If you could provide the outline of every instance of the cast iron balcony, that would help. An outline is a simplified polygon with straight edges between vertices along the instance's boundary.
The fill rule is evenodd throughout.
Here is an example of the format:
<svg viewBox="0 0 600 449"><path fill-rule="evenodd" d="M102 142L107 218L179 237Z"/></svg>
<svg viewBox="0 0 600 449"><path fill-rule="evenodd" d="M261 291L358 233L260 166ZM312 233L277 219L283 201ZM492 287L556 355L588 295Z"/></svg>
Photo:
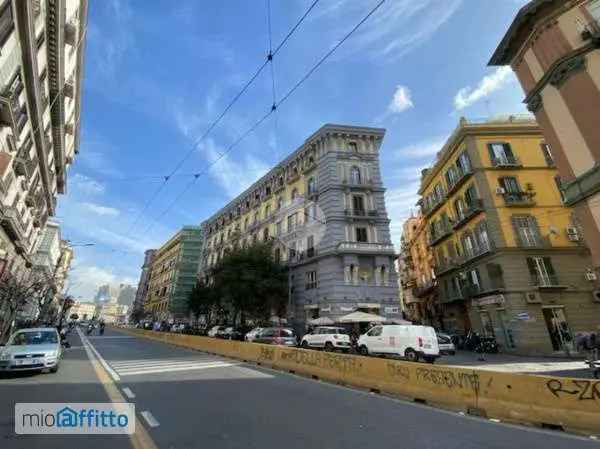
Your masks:
<svg viewBox="0 0 600 449"><path fill-rule="evenodd" d="M464 184L465 181L471 176L473 172L472 169L470 169L466 171L460 170L458 170L458 177L452 181L453 182L448 185L448 190L447 194L449 195L453 193Z"/></svg>
<svg viewBox="0 0 600 449"><path fill-rule="evenodd" d="M514 156L508 156L504 155L499 157L492 157L491 162L493 167L500 168L510 168L519 167L522 165L518 157Z"/></svg>
<svg viewBox="0 0 600 449"><path fill-rule="evenodd" d="M458 229L464 225L479 213L484 211L483 199L476 199L466 206L468 207L463 211L462 215L457 215L456 221L453 225L454 230Z"/></svg>
<svg viewBox="0 0 600 449"><path fill-rule="evenodd" d="M539 273L531 276L531 284L539 288L545 288L549 289L556 288L566 288L566 286L562 286L559 282L557 275L552 275L546 274L542 275Z"/></svg>
<svg viewBox="0 0 600 449"><path fill-rule="evenodd" d="M536 204L531 193L529 192L507 192L503 194L503 195L506 206L513 207L531 207Z"/></svg>
<svg viewBox="0 0 600 449"><path fill-rule="evenodd" d="M443 225L441 230L440 230L434 234L429 235L429 246L433 246L437 244L452 234L453 231L451 226L449 225Z"/></svg>
<svg viewBox="0 0 600 449"><path fill-rule="evenodd" d="M413 289L413 296L417 298L421 298L428 295L428 294L432 293L437 286L437 280L435 279L431 279L425 282L426 283L421 284Z"/></svg>
<svg viewBox="0 0 600 449"><path fill-rule="evenodd" d="M394 254L394 246L391 244L378 243L358 242L340 242L337 248L338 252L349 253L379 254L383 253L390 254Z"/></svg>
<svg viewBox="0 0 600 449"><path fill-rule="evenodd" d="M462 256L461 263L465 263L470 261L476 258L484 255L489 253L493 251L494 247L491 243L487 242L473 247L473 248L466 250Z"/></svg>
<svg viewBox="0 0 600 449"><path fill-rule="evenodd" d="M421 203L422 205L422 210L424 217L428 217L434 213L444 202L446 198L446 194L443 194L443 195L435 197L432 203L431 204L427 204L423 199Z"/></svg>

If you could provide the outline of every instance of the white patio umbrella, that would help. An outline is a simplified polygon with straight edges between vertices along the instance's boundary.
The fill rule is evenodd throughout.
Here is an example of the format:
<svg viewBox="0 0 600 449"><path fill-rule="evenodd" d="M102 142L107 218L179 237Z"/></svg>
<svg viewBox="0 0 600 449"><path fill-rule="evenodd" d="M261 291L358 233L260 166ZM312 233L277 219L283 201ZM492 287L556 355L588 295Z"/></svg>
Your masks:
<svg viewBox="0 0 600 449"><path fill-rule="evenodd" d="M310 325L321 326L328 325L332 325L335 323L334 322L331 318L327 317L320 317L308 321L309 326Z"/></svg>
<svg viewBox="0 0 600 449"><path fill-rule="evenodd" d="M389 319L385 321L388 323L402 325L412 325L412 322L405 320L397 318L392 318L394 319Z"/></svg>
<svg viewBox="0 0 600 449"><path fill-rule="evenodd" d="M341 317L337 319L338 322L345 323L359 323L363 322L372 323L379 323L387 321L384 317L378 315L357 311Z"/></svg>

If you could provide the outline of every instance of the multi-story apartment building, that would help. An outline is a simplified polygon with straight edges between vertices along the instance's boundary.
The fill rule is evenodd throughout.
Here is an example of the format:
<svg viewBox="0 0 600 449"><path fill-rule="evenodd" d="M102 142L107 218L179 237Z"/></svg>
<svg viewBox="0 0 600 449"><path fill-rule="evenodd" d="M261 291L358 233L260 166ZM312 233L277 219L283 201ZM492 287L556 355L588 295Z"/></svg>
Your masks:
<svg viewBox="0 0 600 449"><path fill-rule="evenodd" d="M458 331L473 329L496 338L506 351L525 353L549 353L572 350L575 332L595 330L600 304L591 293L598 287L591 270L591 259L574 223L572 210L563 204L556 180L557 173L551 151L535 120L511 117L507 120L470 122L463 118L440 152L434 165L424 172L420 189L422 213L427 221L429 244L433 251L440 303L443 307L445 328Z"/></svg>
<svg viewBox="0 0 600 449"><path fill-rule="evenodd" d="M207 272L230 248L259 240L273 239L276 258L291 266L288 317L298 329L303 329L308 320L323 316L335 319L356 310L378 313L388 318L399 318L398 287L394 264L394 249L390 241L389 222L385 207L384 190L379 167L379 153L385 131L381 129L327 124L310 136L300 147L202 225L206 236L202 265Z"/></svg>
<svg viewBox="0 0 600 449"><path fill-rule="evenodd" d="M152 260L148 290L144 310L160 320L187 318L188 314L187 301L190 294L197 281L197 276L203 243L203 234L200 226L185 226L156 251Z"/></svg>
<svg viewBox="0 0 600 449"><path fill-rule="evenodd" d="M141 269L142 269L132 309L132 313L136 313L140 310L143 310L148 294L150 277L153 261L156 251L155 249L150 249L145 251L144 261Z"/></svg>
<svg viewBox="0 0 600 449"><path fill-rule="evenodd" d="M524 102L535 115L542 129L546 140L551 146L563 184L565 205L575 206L578 221L582 224L584 237L591 251L597 276L600 276L600 129L598 125L598 112L600 108L600 0L532 0L520 10L490 61L490 65L510 65L515 72L526 94Z"/></svg>
<svg viewBox="0 0 600 449"><path fill-rule="evenodd" d="M403 225L403 230L401 242L401 252L400 256L403 260L403 269L400 274L406 318L414 322L431 325L439 326L440 309L437 299L437 282L434 272L433 254L429 247L427 239L427 223L422 214L407 219Z"/></svg>
<svg viewBox="0 0 600 449"><path fill-rule="evenodd" d="M67 169L78 150L81 106L81 86L88 0L1 0L0 5L0 259L0 264L13 273L21 273L32 265L32 255L40 232L44 229L47 219L55 213L57 193L65 193Z"/></svg>
<svg viewBox="0 0 600 449"><path fill-rule="evenodd" d="M88 302L76 301L73 305L69 311L69 316L74 314L78 315L78 320L90 320L98 315L99 311L99 306L94 302Z"/></svg>

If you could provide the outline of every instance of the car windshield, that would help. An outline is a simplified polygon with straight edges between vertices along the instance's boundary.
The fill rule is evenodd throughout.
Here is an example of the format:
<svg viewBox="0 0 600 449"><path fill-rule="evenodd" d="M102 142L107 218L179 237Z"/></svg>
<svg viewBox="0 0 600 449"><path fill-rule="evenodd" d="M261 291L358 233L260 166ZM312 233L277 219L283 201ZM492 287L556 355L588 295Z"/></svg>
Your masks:
<svg viewBox="0 0 600 449"><path fill-rule="evenodd" d="M25 332L20 332L15 335L10 343L11 345L18 346L32 345L43 344L54 344L58 343L58 337L56 331L23 331Z"/></svg>
<svg viewBox="0 0 600 449"><path fill-rule="evenodd" d="M442 335L438 335L437 338L438 338L438 342L444 344L450 343L451 341L449 337Z"/></svg>
<svg viewBox="0 0 600 449"><path fill-rule="evenodd" d="M280 329L279 332L279 336L282 337L294 337L295 335L293 331L289 329Z"/></svg>

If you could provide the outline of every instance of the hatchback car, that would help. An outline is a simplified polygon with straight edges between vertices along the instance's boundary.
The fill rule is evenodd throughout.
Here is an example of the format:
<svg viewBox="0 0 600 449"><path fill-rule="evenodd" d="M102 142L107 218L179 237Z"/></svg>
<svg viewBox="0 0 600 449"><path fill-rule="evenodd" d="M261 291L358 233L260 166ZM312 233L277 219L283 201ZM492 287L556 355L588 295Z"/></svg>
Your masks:
<svg viewBox="0 0 600 449"><path fill-rule="evenodd" d="M302 348L323 348L329 351L333 351L337 349L344 351L348 351L351 345L350 338L346 329L339 327L324 326L315 328L312 332L303 336L301 344Z"/></svg>
<svg viewBox="0 0 600 449"><path fill-rule="evenodd" d="M264 328L258 327L253 329L245 335L244 340L248 342L254 342L257 336L263 329Z"/></svg>
<svg viewBox="0 0 600 449"><path fill-rule="evenodd" d="M0 347L0 371L8 372L21 371L38 371L47 370L57 373L62 355L62 349L60 341L60 336L55 328L30 328L28 329L22 329L12 334L5 346Z"/></svg>
<svg viewBox="0 0 600 449"><path fill-rule="evenodd" d="M212 337L219 337L222 335L226 328L225 326L214 326L207 332L207 336Z"/></svg>
<svg viewBox="0 0 600 449"><path fill-rule="evenodd" d="M442 333L437 333L438 343L440 354L456 355L456 348L450 336L446 334Z"/></svg>
<svg viewBox="0 0 600 449"><path fill-rule="evenodd" d="M292 329L286 328L264 328L261 332L257 334L254 340L255 343L272 344L277 345L292 346L296 346L298 342L297 337Z"/></svg>

